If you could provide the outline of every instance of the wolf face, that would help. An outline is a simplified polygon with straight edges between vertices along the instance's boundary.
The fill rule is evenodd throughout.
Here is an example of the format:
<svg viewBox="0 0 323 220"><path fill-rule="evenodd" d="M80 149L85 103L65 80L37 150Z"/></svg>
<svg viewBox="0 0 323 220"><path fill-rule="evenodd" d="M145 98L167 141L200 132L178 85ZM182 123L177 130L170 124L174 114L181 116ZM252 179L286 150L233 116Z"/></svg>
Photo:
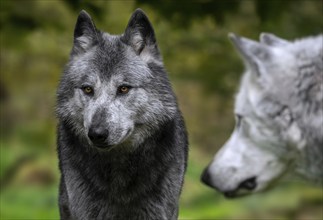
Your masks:
<svg viewBox="0 0 323 220"><path fill-rule="evenodd" d="M224 193L228 197L239 196L266 189L287 172L296 162L298 157L303 154L305 146L309 144L304 131L304 126L317 137L321 136L318 131L321 126L315 119L322 122L323 71L322 64L322 36L294 42L289 42L278 38L271 34L261 34L261 43L256 42L231 34L230 37L245 61L247 71L242 79L240 90L236 97L235 106L236 126L230 138L219 151L202 176L202 181Z"/></svg>
<svg viewBox="0 0 323 220"><path fill-rule="evenodd" d="M124 34L116 36L97 30L91 18L85 11L80 12L74 32L74 44L69 62L64 72L58 91L58 99L57 114L60 119L68 124L80 138L86 140L92 146L103 149L111 149L116 146L126 145L137 146L145 139L162 123L173 117L176 111L176 102L168 81L167 76L163 69L162 62L156 42L154 32L148 18L138 9L130 19ZM156 86L160 84L164 86Z"/></svg>

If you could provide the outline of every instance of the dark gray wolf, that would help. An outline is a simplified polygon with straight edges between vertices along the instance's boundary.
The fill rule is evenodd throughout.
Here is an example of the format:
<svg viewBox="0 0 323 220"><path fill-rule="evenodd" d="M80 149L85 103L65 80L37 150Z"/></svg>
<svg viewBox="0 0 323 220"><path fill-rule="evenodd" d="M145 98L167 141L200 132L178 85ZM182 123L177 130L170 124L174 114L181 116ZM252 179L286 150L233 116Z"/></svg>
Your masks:
<svg viewBox="0 0 323 220"><path fill-rule="evenodd" d="M213 162L205 169L202 179L206 184L217 189L229 197L244 195L263 190L276 184L277 180L287 173L295 173L311 181L322 184L323 180L323 48L323 36L309 37L291 42L279 38L271 34L265 33L260 36L260 43L231 34L230 37L245 62L247 69L242 79L239 92L236 97L235 104L236 126L230 138L215 156Z"/></svg>
<svg viewBox="0 0 323 220"><path fill-rule="evenodd" d="M74 33L74 43L69 62L65 69L57 91L57 115L59 120L58 131L58 150L61 179L59 193L59 203L61 219L75 219L79 220L100 219L104 220L111 219L121 220L132 219L144 220L149 219L164 220L177 219L178 213L178 204L186 166L188 147L187 135L182 116L162 62L156 41L154 31L148 19L142 10L137 9L131 17L123 35L112 35L97 30L90 16L84 10L79 14Z"/></svg>

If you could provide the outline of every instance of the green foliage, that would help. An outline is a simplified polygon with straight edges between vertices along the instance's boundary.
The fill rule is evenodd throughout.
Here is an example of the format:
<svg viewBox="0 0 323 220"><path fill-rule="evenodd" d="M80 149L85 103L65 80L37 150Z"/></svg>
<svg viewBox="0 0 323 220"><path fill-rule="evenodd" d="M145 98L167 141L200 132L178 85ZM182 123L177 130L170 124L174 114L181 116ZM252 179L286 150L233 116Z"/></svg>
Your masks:
<svg viewBox="0 0 323 220"><path fill-rule="evenodd" d="M168 20L175 24L177 28L189 27L191 23L200 18L210 17L218 24L225 26L232 16L240 14L246 6L244 5L248 5L248 8L253 7L253 12L259 20L259 25L265 27L271 23L275 23L275 25L281 25L285 22L281 22L290 14L295 22L296 20L295 26L299 28L298 32L302 33L306 35L313 34L313 28L317 34L322 31L322 19L320 19L321 11L319 10L312 9L310 14L306 15L306 20L302 9L309 7L315 7L322 10L322 1L318 0L309 0L307 1L301 0L246 0L242 1L238 0L227 0L213 1L209 0L203 1L192 1L188 2L185 0L178 0L175 2L171 0L152 1L148 0L137 0L138 4L148 5L160 14L163 18ZM308 29L298 25L303 21L307 21L309 19L315 22L306 23L309 25L309 29ZM249 14L245 14L246 18ZM316 17L316 20L311 19ZM316 25L321 24L321 27ZM303 19L297 19L301 17Z"/></svg>
<svg viewBox="0 0 323 220"><path fill-rule="evenodd" d="M323 24L322 13L322 0L272 1L249 0L205 1L150 1L146 0L128 1L99 1L81 0L59 1L27 0L0 0L0 123L0 180L1 184L0 207L0 219L58 219L57 198L57 185L59 177L57 165L55 135L55 90L72 46L74 25L79 11L84 8L92 15L98 28L112 34L122 33L133 10L137 7L142 7L148 15L155 29L159 45L189 131L191 147L188 169L180 205L180 219L199 219L203 218L216 219L291 219L317 219L323 216L321 209L323 202L321 189L317 189L297 183L286 183L281 187L271 192L233 201L226 200L221 195L201 184L199 180L203 169L212 158L217 149L226 141L233 127L232 105L233 99L243 68L242 62L227 39L228 31L252 38L258 38L261 31L272 32L284 38L291 39L321 33Z"/></svg>
<svg viewBox="0 0 323 220"><path fill-rule="evenodd" d="M48 187L31 187L11 188L5 191L1 196L0 201L1 205L0 207L1 219L59 219L57 200L58 191L56 185Z"/></svg>
<svg viewBox="0 0 323 220"><path fill-rule="evenodd" d="M107 2L105 1L93 1L75 0L66 0L65 2L67 6L77 13L83 9L86 8L88 12L94 15L94 18L102 19L107 8Z"/></svg>
<svg viewBox="0 0 323 220"><path fill-rule="evenodd" d="M223 23L226 13L232 13L236 12L239 7L241 1L237 0L215 1L192 1L188 3L186 0L179 0L175 2L171 0L167 0L161 1L138 0L137 2L141 4L146 4L151 6L163 16L163 18L172 20L178 25L188 27L191 22L196 19L207 16L211 16L218 22Z"/></svg>

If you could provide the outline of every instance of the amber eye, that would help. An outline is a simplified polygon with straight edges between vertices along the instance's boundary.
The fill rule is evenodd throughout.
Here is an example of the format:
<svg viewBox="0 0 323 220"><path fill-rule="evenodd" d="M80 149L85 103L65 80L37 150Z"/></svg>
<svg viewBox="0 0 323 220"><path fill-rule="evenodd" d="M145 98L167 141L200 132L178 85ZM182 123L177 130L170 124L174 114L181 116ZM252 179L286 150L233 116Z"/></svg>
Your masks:
<svg viewBox="0 0 323 220"><path fill-rule="evenodd" d="M93 88L89 86L86 86L81 89L85 92L83 93L89 94L93 94Z"/></svg>
<svg viewBox="0 0 323 220"><path fill-rule="evenodd" d="M129 92L130 88L130 86L128 86L122 85L124 86L120 86L118 89L118 93L121 94L127 94Z"/></svg>

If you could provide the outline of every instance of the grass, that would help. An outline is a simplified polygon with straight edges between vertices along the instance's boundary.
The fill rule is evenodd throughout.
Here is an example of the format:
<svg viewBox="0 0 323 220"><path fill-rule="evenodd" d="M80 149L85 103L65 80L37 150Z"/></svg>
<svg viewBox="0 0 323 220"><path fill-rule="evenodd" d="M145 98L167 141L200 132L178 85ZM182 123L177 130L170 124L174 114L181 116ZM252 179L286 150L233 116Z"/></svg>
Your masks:
<svg viewBox="0 0 323 220"><path fill-rule="evenodd" d="M272 190L268 192L234 200L227 200L220 194L204 185L200 181L200 175L205 165L208 161L199 153L197 148L191 147L190 159L180 202L180 208L179 219L184 220L210 219L215 220L237 219L278 220L292 220L296 219L315 220L321 220L323 217L322 209L323 203L323 190L319 188L315 188L298 182L291 183L284 183ZM5 189L1 189L0 202L0 220L19 219L43 219L59 219L57 200L58 188L57 190L58 175L57 162L55 152L50 152L45 154L41 154L38 159L26 165L17 174L14 180ZM30 180L35 170L50 173L53 177L52 182L44 184L47 181ZM15 154L9 151L5 152L1 151L1 171L8 167L6 163L10 163L14 161ZM299 215L311 216L303 218L295 218ZM307 211L302 212L303 209Z"/></svg>
<svg viewBox="0 0 323 220"><path fill-rule="evenodd" d="M36 187L32 186L16 188L11 187L2 193L0 199L1 203L0 210L1 215L0 218L3 219L25 219L23 220L32 219L59 219L57 201L57 189L56 185L53 185L49 187Z"/></svg>

